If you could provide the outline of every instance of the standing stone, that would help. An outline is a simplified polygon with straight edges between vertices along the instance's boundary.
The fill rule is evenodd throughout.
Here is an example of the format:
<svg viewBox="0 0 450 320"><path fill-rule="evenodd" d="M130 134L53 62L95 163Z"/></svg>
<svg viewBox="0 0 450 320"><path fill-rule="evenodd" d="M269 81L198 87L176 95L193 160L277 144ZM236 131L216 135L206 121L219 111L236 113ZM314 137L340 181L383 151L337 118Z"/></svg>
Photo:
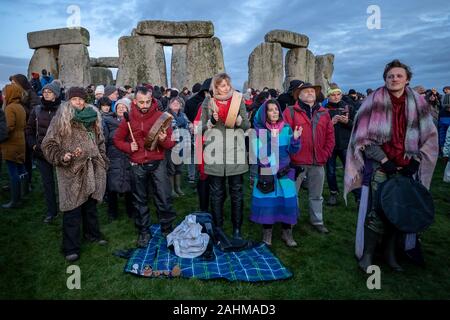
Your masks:
<svg viewBox="0 0 450 320"><path fill-rule="evenodd" d="M95 67L114 68L118 68L119 62L119 58L117 57L105 57L93 58L91 57L90 59L91 63L91 67Z"/></svg>
<svg viewBox="0 0 450 320"><path fill-rule="evenodd" d="M59 64L59 79L62 80L63 84L66 88L73 86L80 86L85 87L89 85L91 81L90 68L90 63L89 54L86 46L82 44L68 44L59 46L59 56L58 60Z"/></svg>
<svg viewBox="0 0 450 320"><path fill-rule="evenodd" d="M28 71L28 76L31 80L31 73L34 72L41 74L42 69L46 69L56 80L59 76L58 63L58 56L59 52L58 48L50 47L48 48L40 48L35 50L33 55L30 61Z"/></svg>
<svg viewBox="0 0 450 320"><path fill-rule="evenodd" d="M212 77L218 73L225 72L222 47L220 40L214 37L212 38L196 38L190 39L187 46L179 45L174 45L172 48L172 60L171 81L172 86L180 89L186 86L186 87L190 88L197 82L202 83L206 79Z"/></svg>
<svg viewBox="0 0 450 320"><path fill-rule="evenodd" d="M113 85L114 82L113 77L112 71L110 69L103 67L91 67L91 83L97 86L98 85Z"/></svg>
<svg viewBox="0 0 450 320"><path fill-rule="evenodd" d="M249 88L248 85L248 81L245 81L243 85L243 91L241 92L246 93L247 89Z"/></svg>
<svg viewBox="0 0 450 320"><path fill-rule="evenodd" d="M136 29L137 34L155 36L161 38L211 38L214 34L214 27L212 21L183 21L179 22L155 20L140 21Z"/></svg>
<svg viewBox="0 0 450 320"><path fill-rule="evenodd" d="M117 87L126 85L135 86L141 83L150 83L156 85L162 85L167 87L167 79L164 52L162 45L156 43L155 38L151 36L127 36L119 38L119 65L116 83Z"/></svg>
<svg viewBox="0 0 450 320"><path fill-rule="evenodd" d="M182 89L188 82L188 72L187 68L188 64L187 57L187 45L172 45L171 72L171 87Z"/></svg>
<svg viewBox="0 0 450 320"><path fill-rule="evenodd" d="M334 54L326 54L322 55L316 56L315 67L315 84L322 86L322 92L325 96L328 89L331 82L332 76L334 69Z"/></svg>
<svg viewBox="0 0 450 320"><path fill-rule="evenodd" d="M33 49L44 47L49 47L56 46L64 44L82 44L89 47L90 36L88 30L84 28L80 27L78 28L66 28L54 29L32 32L28 33L27 36L28 43L30 48Z"/></svg>
<svg viewBox="0 0 450 320"><path fill-rule="evenodd" d="M305 35L293 32L282 30L273 30L265 35L265 42L281 43L282 47L291 49L296 48L307 48L309 44L309 38Z"/></svg>
<svg viewBox="0 0 450 320"><path fill-rule="evenodd" d="M250 55L248 61L249 75L248 86L252 88L261 90L265 87L267 87L281 90L283 81L283 63L282 48L279 43L262 43L256 47Z"/></svg>
<svg viewBox="0 0 450 320"><path fill-rule="evenodd" d="M285 86L287 89L290 81L296 79L315 84L315 58L312 52L305 48L298 48L294 49L290 49L286 54L285 63L285 71L286 75Z"/></svg>

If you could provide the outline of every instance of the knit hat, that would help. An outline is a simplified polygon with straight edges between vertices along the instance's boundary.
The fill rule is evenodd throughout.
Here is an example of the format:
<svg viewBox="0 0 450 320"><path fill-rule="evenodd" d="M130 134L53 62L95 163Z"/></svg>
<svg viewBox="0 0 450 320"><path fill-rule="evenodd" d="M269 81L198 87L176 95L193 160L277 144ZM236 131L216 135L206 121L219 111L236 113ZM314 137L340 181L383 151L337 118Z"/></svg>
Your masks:
<svg viewBox="0 0 450 320"><path fill-rule="evenodd" d="M61 89L58 83L53 81L51 83L47 84L42 88L42 92L46 89L47 89L53 92L56 98L59 98L61 90Z"/></svg>
<svg viewBox="0 0 450 320"><path fill-rule="evenodd" d="M170 106L174 101L178 101L180 105L180 109L183 109L184 107L184 103L185 105L184 99L183 99L179 96L175 96L177 97L172 97L169 102L168 106L170 107Z"/></svg>
<svg viewBox="0 0 450 320"><path fill-rule="evenodd" d="M105 87L102 85L98 85L100 86L97 86L95 90L95 94L101 93L102 94L106 93L105 92Z"/></svg>
<svg viewBox="0 0 450 320"><path fill-rule="evenodd" d="M109 85L104 88L104 94L107 98L108 97L116 91L117 91L116 87L114 86Z"/></svg>
<svg viewBox="0 0 450 320"><path fill-rule="evenodd" d="M86 90L82 87L70 87L67 93L67 99L69 100L75 97L78 97L83 99L86 100L87 96Z"/></svg>
<svg viewBox="0 0 450 320"><path fill-rule="evenodd" d="M329 88L327 92L327 96L329 96L334 93L342 93L342 90L340 88L336 87L332 88Z"/></svg>
<svg viewBox="0 0 450 320"><path fill-rule="evenodd" d="M354 94L356 94L356 91L354 89L350 89L348 93L349 95Z"/></svg>
<svg viewBox="0 0 450 320"><path fill-rule="evenodd" d="M115 108L117 112L117 108L119 104L122 104L126 106L129 113L131 105L131 101L127 98L123 98L121 99L120 99L116 102L115 107Z"/></svg>

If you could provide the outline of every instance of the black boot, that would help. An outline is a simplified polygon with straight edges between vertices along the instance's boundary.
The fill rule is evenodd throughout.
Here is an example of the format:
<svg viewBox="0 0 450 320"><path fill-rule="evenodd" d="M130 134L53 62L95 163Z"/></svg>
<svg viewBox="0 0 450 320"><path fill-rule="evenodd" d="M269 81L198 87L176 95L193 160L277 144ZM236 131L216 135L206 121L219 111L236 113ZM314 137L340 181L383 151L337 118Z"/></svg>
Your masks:
<svg viewBox="0 0 450 320"><path fill-rule="evenodd" d="M207 179L205 180L200 180L199 178L197 185L197 189L199 200L200 210L205 212L209 212L210 202L209 183Z"/></svg>
<svg viewBox="0 0 450 320"><path fill-rule="evenodd" d="M395 230L391 230L387 233L386 238L386 245L384 254L386 261L393 271L399 272L403 272L404 271L402 267L397 263L395 252L396 250L396 245L397 233Z"/></svg>
<svg viewBox="0 0 450 320"><path fill-rule="evenodd" d="M233 230L233 238L235 239L242 240L241 230L243 219L243 179L241 174L236 176L231 176L228 181L229 185L231 201L231 210Z"/></svg>
<svg viewBox="0 0 450 320"><path fill-rule="evenodd" d="M364 250L363 255L359 261L358 266L365 272L367 272L367 268L373 264L373 255L379 239L379 234L378 234L366 227L364 230Z"/></svg>
<svg viewBox="0 0 450 320"><path fill-rule="evenodd" d="M21 196L21 188L20 181L14 183L11 183L10 189L11 199L11 200L9 203L2 205L2 208L7 209L18 208Z"/></svg>
<svg viewBox="0 0 450 320"><path fill-rule="evenodd" d="M209 176L209 182L212 216L215 227L222 229L224 221L223 216L223 209L225 197L225 182L223 177Z"/></svg>

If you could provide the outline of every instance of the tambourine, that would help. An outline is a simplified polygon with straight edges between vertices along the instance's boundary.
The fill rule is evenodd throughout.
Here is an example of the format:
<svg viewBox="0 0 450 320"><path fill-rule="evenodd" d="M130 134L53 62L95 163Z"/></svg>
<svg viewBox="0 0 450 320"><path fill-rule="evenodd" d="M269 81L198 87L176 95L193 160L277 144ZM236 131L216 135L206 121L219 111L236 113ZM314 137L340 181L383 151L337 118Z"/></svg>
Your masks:
<svg viewBox="0 0 450 320"><path fill-rule="evenodd" d="M149 150L151 151L155 150L158 143L158 136L161 131L165 131L171 126L173 118L173 116L167 112L164 112L156 121L151 128L148 133L146 139L145 137L144 147Z"/></svg>

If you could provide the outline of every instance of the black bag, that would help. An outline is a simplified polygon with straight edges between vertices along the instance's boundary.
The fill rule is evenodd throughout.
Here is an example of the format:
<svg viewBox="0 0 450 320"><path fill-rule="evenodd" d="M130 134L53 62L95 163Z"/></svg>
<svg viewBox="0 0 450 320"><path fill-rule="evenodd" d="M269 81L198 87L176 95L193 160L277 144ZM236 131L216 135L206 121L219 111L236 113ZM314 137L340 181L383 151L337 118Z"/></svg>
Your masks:
<svg viewBox="0 0 450 320"><path fill-rule="evenodd" d="M193 212L192 214L196 216L196 222L202 225L202 233L206 233L209 235L210 239L208 243L207 249L205 251L200 257L204 258L206 260L211 260L214 258L213 245L215 242L214 226L213 221L211 214L210 214L206 212Z"/></svg>
<svg viewBox="0 0 450 320"><path fill-rule="evenodd" d="M267 194L272 192L275 190L274 181L274 176L272 175L265 175L259 174L258 177L258 181L256 186L262 193Z"/></svg>
<svg viewBox="0 0 450 320"><path fill-rule="evenodd" d="M232 252L241 251L246 249L251 248L257 244L252 241L248 240L230 239L224 232L221 228L215 228L212 217L210 213L204 212L193 212L192 214L196 216L196 222L203 226L202 232L206 232L210 236L210 240L208 246L206 250L201 257L207 260L211 260L214 258L213 243L217 245L221 251L226 252Z"/></svg>
<svg viewBox="0 0 450 320"><path fill-rule="evenodd" d="M393 224L399 231L406 233L417 233L423 231L433 223L435 211L433 200L429 191L418 181L410 177L399 175L394 175L384 182L380 184L379 188L377 192L376 207L379 212L382 212L389 222Z"/></svg>

